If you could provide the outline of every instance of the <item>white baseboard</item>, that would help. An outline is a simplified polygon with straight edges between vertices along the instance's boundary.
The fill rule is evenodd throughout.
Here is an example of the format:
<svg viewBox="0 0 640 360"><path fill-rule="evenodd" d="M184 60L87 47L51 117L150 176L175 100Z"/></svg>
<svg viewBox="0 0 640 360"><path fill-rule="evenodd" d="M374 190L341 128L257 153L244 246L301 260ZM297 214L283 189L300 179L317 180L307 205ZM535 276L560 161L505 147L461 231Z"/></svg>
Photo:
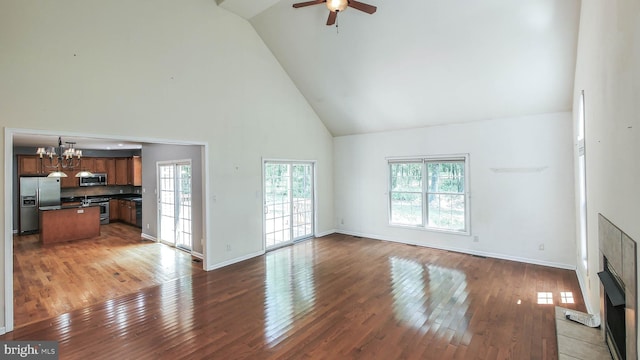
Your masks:
<svg viewBox="0 0 640 360"><path fill-rule="evenodd" d="M18 230L13 230L13 234L16 235L14 234L18 234Z"/></svg>
<svg viewBox="0 0 640 360"><path fill-rule="evenodd" d="M6 328L4 327L0 327L0 335L2 335L6 334Z"/></svg>
<svg viewBox="0 0 640 360"><path fill-rule="evenodd" d="M398 240L398 237L388 237L371 234L362 233L343 230L337 230L336 232L341 234L355 236L377 240L387 241L399 243L433 248L443 250L456 252L499 259L514 261L531 264L564 269L576 271L576 267L572 265L527 258L487 252L451 247L447 247L432 245L417 244Z"/></svg>
<svg viewBox="0 0 640 360"><path fill-rule="evenodd" d="M241 256L241 257L236 258L224 261L207 267L205 270L208 271L214 270L240 262L246 260L259 256L264 255L266 251L262 250L257 252L256 252Z"/></svg>
<svg viewBox="0 0 640 360"><path fill-rule="evenodd" d="M209 271L217 269L237 263L246 260L259 256L263 255L267 252L263 250L255 252L232 259L221 262L210 266L204 270ZM330 230L315 234L315 238L326 236L337 232L334 228ZM284 246L290 246L288 244ZM198 256L195 253L194 256Z"/></svg>
<svg viewBox="0 0 640 360"><path fill-rule="evenodd" d="M330 230L322 232L316 233L315 236L317 238L323 237L337 232L337 230L335 229L330 229Z"/></svg>
<svg viewBox="0 0 640 360"><path fill-rule="evenodd" d="M191 254L192 256L200 259L204 259L204 255L201 253L196 252L192 251Z"/></svg>
<svg viewBox="0 0 640 360"><path fill-rule="evenodd" d="M154 237L150 235L143 233L141 233L141 238L148 240L150 240L156 242L157 242L157 238Z"/></svg>

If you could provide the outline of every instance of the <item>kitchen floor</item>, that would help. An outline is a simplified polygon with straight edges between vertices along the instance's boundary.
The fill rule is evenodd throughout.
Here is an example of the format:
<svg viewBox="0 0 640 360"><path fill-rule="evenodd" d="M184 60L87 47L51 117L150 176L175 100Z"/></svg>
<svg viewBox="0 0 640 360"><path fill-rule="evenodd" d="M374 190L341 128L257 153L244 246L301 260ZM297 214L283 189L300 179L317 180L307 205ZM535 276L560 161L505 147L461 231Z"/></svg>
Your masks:
<svg viewBox="0 0 640 360"><path fill-rule="evenodd" d="M96 238L44 246L39 242L38 234L14 237L14 323L16 328L77 309L135 292L144 288L161 284L182 277L202 272L202 262L195 261L190 254L176 249L140 238L140 229L123 223L117 222L101 226L101 236Z"/></svg>

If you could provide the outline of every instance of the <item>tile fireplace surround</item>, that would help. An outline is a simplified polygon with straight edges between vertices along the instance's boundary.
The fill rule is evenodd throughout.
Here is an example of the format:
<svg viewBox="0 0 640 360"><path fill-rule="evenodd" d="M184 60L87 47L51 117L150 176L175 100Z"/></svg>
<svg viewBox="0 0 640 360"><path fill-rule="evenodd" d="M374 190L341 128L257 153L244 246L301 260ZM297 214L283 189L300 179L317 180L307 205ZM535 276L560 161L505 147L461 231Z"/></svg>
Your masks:
<svg viewBox="0 0 640 360"><path fill-rule="evenodd" d="M600 260L599 271L603 271L605 264L605 257L610 267L615 271L619 279L623 283L624 291L624 315L625 325L626 359L637 360L637 277L636 254L636 242L601 214L599 214L598 224L599 232L599 238ZM600 314L602 321L602 338L606 339L606 309L605 292L601 282L600 291ZM625 359L625 353L621 355Z"/></svg>

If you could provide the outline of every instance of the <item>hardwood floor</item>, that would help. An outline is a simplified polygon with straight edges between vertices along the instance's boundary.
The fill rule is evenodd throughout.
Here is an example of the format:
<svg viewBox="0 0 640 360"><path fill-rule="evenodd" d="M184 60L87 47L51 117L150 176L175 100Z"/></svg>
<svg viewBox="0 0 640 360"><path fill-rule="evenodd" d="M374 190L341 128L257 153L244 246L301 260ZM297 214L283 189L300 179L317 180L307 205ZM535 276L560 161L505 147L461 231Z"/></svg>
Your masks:
<svg viewBox="0 0 640 360"><path fill-rule="evenodd" d="M383 359L557 359L554 318L554 305L586 311L574 271L558 269L341 235L332 235L276 250L261 256L213 271L187 276L20 328L0 338L4 340L59 340L60 359L114 359L336 359L340 358ZM575 304L562 304L560 292L572 292ZM550 293L549 304L539 304L539 298L546 299L546 293Z"/></svg>
<svg viewBox="0 0 640 360"><path fill-rule="evenodd" d="M17 327L45 319L140 290L144 288L203 271L201 262L194 263L190 254L159 244L140 239L140 229L121 223L112 223L101 227L101 236L97 238L56 244L43 245L39 242L38 234L23 236L14 236L14 323Z"/></svg>

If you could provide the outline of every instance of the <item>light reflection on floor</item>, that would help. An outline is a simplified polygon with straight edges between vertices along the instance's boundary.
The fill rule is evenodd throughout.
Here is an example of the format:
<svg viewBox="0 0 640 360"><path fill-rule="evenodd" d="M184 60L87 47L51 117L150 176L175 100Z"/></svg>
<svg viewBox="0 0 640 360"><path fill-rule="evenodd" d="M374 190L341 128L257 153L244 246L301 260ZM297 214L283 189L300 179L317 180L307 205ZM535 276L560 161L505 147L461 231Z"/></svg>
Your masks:
<svg viewBox="0 0 640 360"><path fill-rule="evenodd" d="M410 260L394 257L389 258L391 270L392 291L394 302L394 311L395 315L398 320L408 324L416 324L418 328L428 320L428 315L425 302L426 297L425 288L424 268L421 264Z"/></svg>
<svg viewBox="0 0 640 360"><path fill-rule="evenodd" d="M268 344L273 347L285 338L286 333L292 328L294 320L299 318L312 309L315 304L315 290L313 268L313 250L311 241L272 251L266 254L265 319L265 337Z"/></svg>
<svg viewBox="0 0 640 360"><path fill-rule="evenodd" d="M560 292L561 299L561 303L566 304L573 304L574 302L574 300L572 292Z"/></svg>
<svg viewBox="0 0 640 360"><path fill-rule="evenodd" d="M176 272L176 264L179 258L176 249L169 246L161 246L160 255L160 263L163 268L165 272L172 273Z"/></svg>
<svg viewBox="0 0 640 360"><path fill-rule="evenodd" d="M194 306L193 301L193 284L189 279L184 278L175 280L175 283L165 285L161 287L161 300L163 312L162 317L163 322L167 328L178 326L187 329L192 327L194 322L194 316L198 316L193 311ZM175 296L176 291L175 288L179 288L178 292L181 296ZM172 316L167 316L164 314L172 314Z"/></svg>
<svg viewBox="0 0 640 360"><path fill-rule="evenodd" d="M468 319L464 317L468 309L468 297L466 275L461 271L433 265L424 265L416 261L390 256L389 260L391 272L392 292L394 300L394 313L398 321L410 326L427 331L435 324L440 325L447 321L446 325L459 331L465 331L468 325Z"/></svg>

